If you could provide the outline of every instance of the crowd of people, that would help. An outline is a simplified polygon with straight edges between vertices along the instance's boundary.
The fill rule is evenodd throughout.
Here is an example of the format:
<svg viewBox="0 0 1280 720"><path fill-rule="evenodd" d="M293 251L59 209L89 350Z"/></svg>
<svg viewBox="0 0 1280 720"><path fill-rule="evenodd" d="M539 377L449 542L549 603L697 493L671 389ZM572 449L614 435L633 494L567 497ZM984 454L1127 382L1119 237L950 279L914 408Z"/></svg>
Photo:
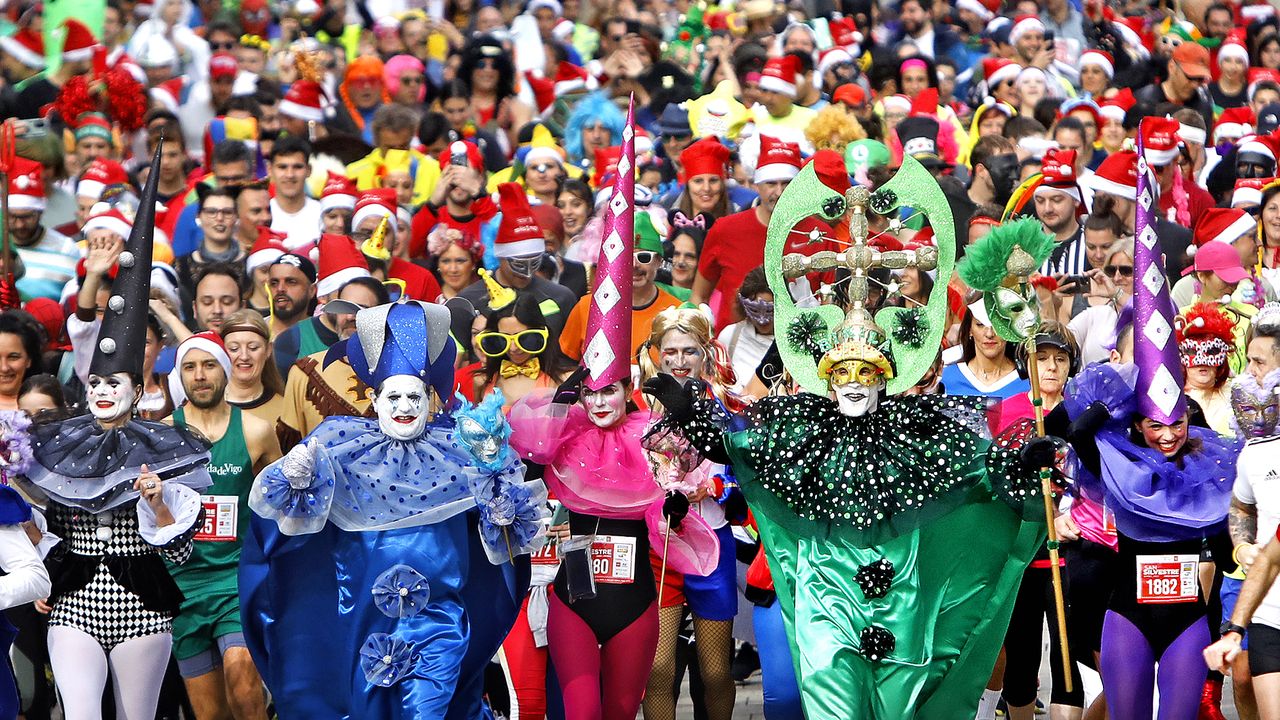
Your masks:
<svg viewBox="0 0 1280 720"><path fill-rule="evenodd" d="M1240 718L1280 718L1280 496L1270 497L1280 397L1280 11L1260 0L1101 1L636 0L104 0L54 16L37 0L14 0L0 16L0 171L7 179L0 307L0 602L18 633L0 685L0 717L83 718L458 717L672 720L685 687L700 719L733 717L737 682L760 670L766 717L1011 718L1221 719L1224 692ZM1026 273L974 270L990 257L1034 257ZM1039 681L1046 626L1050 683Z"/></svg>

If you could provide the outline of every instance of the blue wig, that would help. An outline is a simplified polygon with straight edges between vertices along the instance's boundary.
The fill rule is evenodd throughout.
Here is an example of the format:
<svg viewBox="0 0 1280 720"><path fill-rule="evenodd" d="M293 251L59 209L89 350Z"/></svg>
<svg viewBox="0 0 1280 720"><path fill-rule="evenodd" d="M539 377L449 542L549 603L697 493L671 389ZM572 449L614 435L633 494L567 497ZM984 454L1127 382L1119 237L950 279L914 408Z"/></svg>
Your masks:
<svg viewBox="0 0 1280 720"><path fill-rule="evenodd" d="M582 157L582 129L599 124L610 131L609 146L620 144L626 120L622 111L610 100L605 92L597 91L587 95L577 102L566 123L564 146L572 162L585 160L589 162L595 159Z"/></svg>

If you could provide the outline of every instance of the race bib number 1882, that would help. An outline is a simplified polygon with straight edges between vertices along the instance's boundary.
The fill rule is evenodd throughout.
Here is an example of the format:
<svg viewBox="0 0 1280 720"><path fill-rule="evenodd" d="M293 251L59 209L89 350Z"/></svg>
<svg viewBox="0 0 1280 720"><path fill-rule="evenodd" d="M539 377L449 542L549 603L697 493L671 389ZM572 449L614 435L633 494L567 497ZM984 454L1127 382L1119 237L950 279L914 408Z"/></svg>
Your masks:
<svg viewBox="0 0 1280 720"><path fill-rule="evenodd" d="M1180 554L1178 555L1140 555L1136 557L1137 581L1137 602L1144 604L1165 604L1195 602L1198 598L1198 580L1197 575L1199 559L1198 555Z"/></svg>

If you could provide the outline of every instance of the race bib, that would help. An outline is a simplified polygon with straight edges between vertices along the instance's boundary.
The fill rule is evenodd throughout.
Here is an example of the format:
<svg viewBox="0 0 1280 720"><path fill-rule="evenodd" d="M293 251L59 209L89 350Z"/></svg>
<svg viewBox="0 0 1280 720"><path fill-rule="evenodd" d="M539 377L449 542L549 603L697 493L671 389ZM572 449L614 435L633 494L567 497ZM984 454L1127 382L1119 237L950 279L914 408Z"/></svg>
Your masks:
<svg viewBox="0 0 1280 720"><path fill-rule="evenodd" d="M604 535L598 535L591 548L591 559L593 576L597 584L629 584L634 582L637 540L633 537Z"/></svg>
<svg viewBox="0 0 1280 720"><path fill-rule="evenodd" d="M534 565L551 566L559 566L560 560L556 543L548 542L539 550L531 555L531 563Z"/></svg>
<svg viewBox="0 0 1280 720"><path fill-rule="evenodd" d="M202 495L201 498L205 513L203 526L193 539L199 541L227 542L236 540L238 535L238 511L240 499L236 496Z"/></svg>
<svg viewBox="0 0 1280 720"><path fill-rule="evenodd" d="M1198 555L1178 554L1176 555L1140 555L1136 557L1137 585L1137 602L1141 604L1169 604L1195 602L1198 598L1198 581L1197 576L1199 560Z"/></svg>

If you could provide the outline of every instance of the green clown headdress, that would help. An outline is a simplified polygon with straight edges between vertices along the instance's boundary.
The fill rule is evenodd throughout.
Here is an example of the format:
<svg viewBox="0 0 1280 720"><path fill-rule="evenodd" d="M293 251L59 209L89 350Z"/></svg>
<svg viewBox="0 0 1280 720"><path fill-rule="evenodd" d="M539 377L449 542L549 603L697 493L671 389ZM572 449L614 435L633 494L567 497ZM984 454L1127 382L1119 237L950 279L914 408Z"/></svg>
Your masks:
<svg viewBox="0 0 1280 720"><path fill-rule="evenodd" d="M861 186L851 187L843 156L828 150L818 152L786 189L775 207L768 229L765 256L765 273L775 297L775 320L783 362L793 379L809 392L825 395L828 385L825 371L843 361L860 360L881 368L889 394L897 394L915 385L935 361L945 328L947 308L947 282L936 282L925 305L914 307L884 307L872 317L867 306L873 267L915 267L922 271L936 270L939 278L949 278L954 268L955 232L950 208L934 177L914 159L906 157L897 175L873 194ZM869 232L868 214L893 215L886 233L895 233L903 227L898 215L899 208L908 208L929 218L936 244L901 250L881 250ZM847 313L837 306L798 307L791 295L789 283L810 274L839 268L849 270L847 294L851 305ZM831 235L818 229L806 233L809 244L834 243L839 250L821 250L806 254L785 252L800 222L813 217L836 229ZM846 226L848 241L841 240Z"/></svg>

